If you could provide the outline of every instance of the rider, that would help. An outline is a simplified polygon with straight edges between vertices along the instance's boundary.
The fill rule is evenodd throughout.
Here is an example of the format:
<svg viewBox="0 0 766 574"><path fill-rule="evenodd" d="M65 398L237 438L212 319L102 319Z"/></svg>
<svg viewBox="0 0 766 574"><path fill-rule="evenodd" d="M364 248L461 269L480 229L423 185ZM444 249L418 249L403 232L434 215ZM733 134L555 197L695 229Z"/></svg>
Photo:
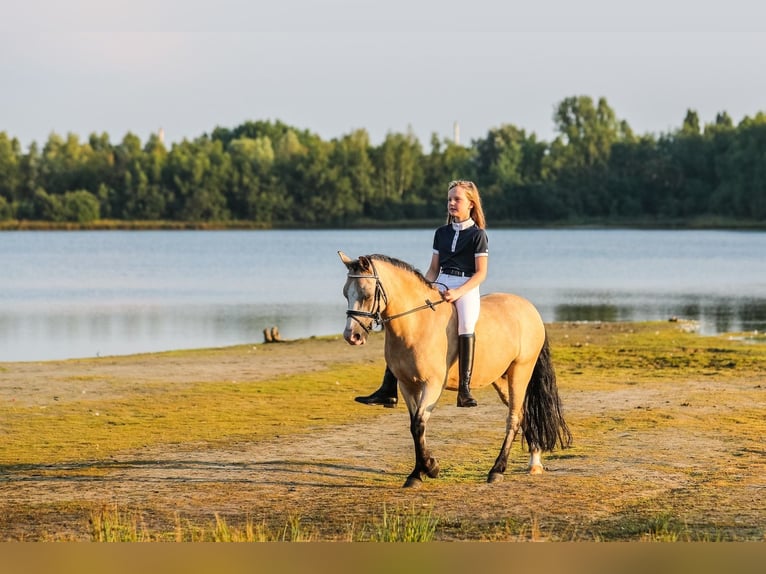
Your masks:
<svg viewBox="0 0 766 574"><path fill-rule="evenodd" d="M425 276L427 280L438 285L444 300L455 304L458 315L458 345L459 385L457 401L457 407L474 407L478 404L471 394L470 387L475 341L475 326L480 312L480 284L485 280L488 266L488 240L485 228L485 219L478 188L472 181L456 180L448 184L447 223L435 230L431 263ZM397 379L387 366L380 388L370 395L355 397L356 401L364 404L394 407L398 401Z"/></svg>

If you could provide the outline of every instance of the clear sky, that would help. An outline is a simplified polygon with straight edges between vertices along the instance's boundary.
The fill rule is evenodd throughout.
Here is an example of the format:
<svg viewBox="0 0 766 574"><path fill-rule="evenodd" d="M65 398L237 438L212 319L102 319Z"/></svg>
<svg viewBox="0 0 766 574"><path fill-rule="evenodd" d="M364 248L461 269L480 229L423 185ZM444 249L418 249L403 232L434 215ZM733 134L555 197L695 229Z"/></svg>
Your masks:
<svg viewBox="0 0 766 574"><path fill-rule="evenodd" d="M493 127L511 123L549 142L554 138L553 109L566 96L605 97L612 109L638 133L664 133L680 127L687 109L697 110L703 123L712 122L719 111L728 111L735 123L766 108L766 2L753 0L647 0L627 2L616 0L47 0L2 1L0 13L0 130L28 145L33 141L43 144L51 132L77 134L83 141L91 132L106 132L115 144L129 131L145 140L161 127L168 142L192 139L219 127L234 127L248 120L279 120L328 140L364 127L376 145L390 132L413 131L427 148L432 134L449 139L457 120L463 144L484 136Z"/></svg>

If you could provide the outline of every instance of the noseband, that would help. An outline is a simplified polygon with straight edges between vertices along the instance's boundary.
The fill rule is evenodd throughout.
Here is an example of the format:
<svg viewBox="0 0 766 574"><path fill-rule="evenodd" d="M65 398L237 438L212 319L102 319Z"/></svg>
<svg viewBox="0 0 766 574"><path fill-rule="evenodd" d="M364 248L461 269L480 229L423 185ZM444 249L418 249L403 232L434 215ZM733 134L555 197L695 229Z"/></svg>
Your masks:
<svg viewBox="0 0 766 574"><path fill-rule="evenodd" d="M350 309L346 311L346 315L356 321L368 335L375 325L382 325L402 316L428 308L435 310L435 306L444 302L443 299L433 303L429 299L425 299L425 304L398 314L384 318L382 317L381 302L381 298L384 303L384 307L388 305L388 297L378 275L373 261L369 260L373 271L372 275L350 274L346 277L358 279L363 278L375 280L375 292L373 297L374 303L372 312ZM367 326L358 319L363 318L371 319L369 326Z"/></svg>
<svg viewBox="0 0 766 574"><path fill-rule="evenodd" d="M347 277L358 279L366 278L375 280L375 290L373 298L374 303L372 312L350 309L346 311L346 315L357 321L357 322L368 335L375 324L381 325L384 321L381 315L381 298L387 306L388 299L384 288L377 273L374 263L370 261L373 273L372 275L350 274ZM359 320L360 317L371 319L369 326L367 326Z"/></svg>

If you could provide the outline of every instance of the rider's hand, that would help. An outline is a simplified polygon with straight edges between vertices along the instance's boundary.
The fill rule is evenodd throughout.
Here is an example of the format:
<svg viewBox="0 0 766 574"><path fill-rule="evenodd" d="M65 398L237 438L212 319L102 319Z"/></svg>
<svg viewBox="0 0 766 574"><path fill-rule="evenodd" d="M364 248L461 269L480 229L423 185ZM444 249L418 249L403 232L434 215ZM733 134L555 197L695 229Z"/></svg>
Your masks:
<svg viewBox="0 0 766 574"><path fill-rule="evenodd" d="M449 302L453 302L459 298L459 294L455 292L458 290L448 289L442 293L442 297L444 301Z"/></svg>

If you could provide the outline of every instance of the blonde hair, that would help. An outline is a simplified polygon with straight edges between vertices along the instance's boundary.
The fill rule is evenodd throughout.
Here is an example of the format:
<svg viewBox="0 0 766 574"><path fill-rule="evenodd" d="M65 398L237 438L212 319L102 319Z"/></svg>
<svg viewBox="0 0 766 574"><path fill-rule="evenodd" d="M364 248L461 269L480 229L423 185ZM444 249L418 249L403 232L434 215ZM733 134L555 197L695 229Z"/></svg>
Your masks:
<svg viewBox="0 0 766 574"><path fill-rule="evenodd" d="M477 227L484 229L486 226L486 222L478 188L474 182L467 180L455 180L448 183L448 192L455 188L460 188L464 190L466 194L466 198L474 204L470 211L470 215ZM447 223L452 223L452 218L448 213L447 218Z"/></svg>

